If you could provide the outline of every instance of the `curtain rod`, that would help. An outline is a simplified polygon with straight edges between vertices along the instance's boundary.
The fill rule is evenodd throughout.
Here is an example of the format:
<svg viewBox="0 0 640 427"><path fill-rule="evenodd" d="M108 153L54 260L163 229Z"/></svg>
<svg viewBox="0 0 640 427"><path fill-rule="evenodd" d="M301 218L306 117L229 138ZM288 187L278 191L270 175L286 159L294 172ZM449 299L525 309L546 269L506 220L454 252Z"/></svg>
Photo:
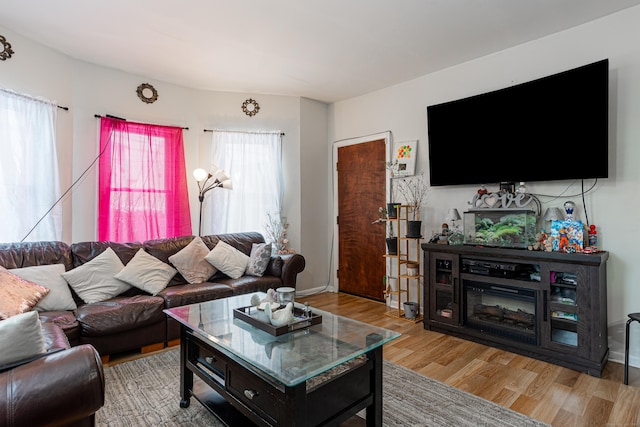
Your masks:
<svg viewBox="0 0 640 427"><path fill-rule="evenodd" d="M104 117L118 120L127 121L125 118L122 118L111 115L108 115L102 116L98 114L94 114L95 119L96 118L100 118ZM171 125L170 127L179 127L184 130L189 130L189 128L188 127L174 126Z"/></svg>
<svg viewBox="0 0 640 427"><path fill-rule="evenodd" d="M277 133L277 131L251 131L231 130L211 129L204 129L204 132L213 132L217 131L235 133L241 133L260 134L268 134ZM285 132L280 132L280 136L285 136Z"/></svg>
<svg viewBox="0 0 640 427"><path fill-rule="evenodd" d="M44 99L25 94L18 93L14 91L7 89L0 88L0 92L4 92L13 95L35 101L42 102L47 104L54 105L58 108L67 111L69 110L69 108L64 106L59 105L54 102Z"/></svg>

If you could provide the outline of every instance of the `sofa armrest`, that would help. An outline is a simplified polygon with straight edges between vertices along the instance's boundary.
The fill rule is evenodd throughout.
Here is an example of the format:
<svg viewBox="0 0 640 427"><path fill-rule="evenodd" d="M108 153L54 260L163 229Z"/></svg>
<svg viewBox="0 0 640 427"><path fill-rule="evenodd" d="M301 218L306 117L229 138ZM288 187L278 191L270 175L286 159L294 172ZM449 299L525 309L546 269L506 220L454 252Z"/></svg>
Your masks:
<svg viewBox="0 0 640 427"><path fill-rule="evenodd" d="M0 427L23 425L62 425L74 423L93 416L104 404L105 386L103 367L97 351L90 345L82 345L50 354L0 374L0 414Z"/></svg>
<svg viewBox="0 0 640 427"><path fill-rule="evenodd" d="M297 275L304 270L306 263L305 258L300 254L284 254L278 255L283 261L282 271L280 276L283 282L283 286L287 287L291 287L295 288L296 286Z"/></svg>

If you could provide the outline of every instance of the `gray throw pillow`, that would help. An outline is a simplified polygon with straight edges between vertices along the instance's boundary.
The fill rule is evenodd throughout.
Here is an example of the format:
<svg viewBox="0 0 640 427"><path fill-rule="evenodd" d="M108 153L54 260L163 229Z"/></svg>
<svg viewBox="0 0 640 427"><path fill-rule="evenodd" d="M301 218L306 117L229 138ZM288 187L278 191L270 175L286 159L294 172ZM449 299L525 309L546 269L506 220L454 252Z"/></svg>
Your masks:
<svg viewBox="0 0 640 427"><path fill-rule="evenodd" d="M114 277L155 296L161 291L166 288L170 280L178 272L174 268L151 255L141 248L124 268L118 273Z"/></svg>
<svg viewBox="0 0 640 427"><path fill-rule="evenodd" d="M208 262L228 276L234 279L240 278L246 270L249 260L249 256L223 241L219 241L216 245L205 258Z"/></svg>
<svg viewBox="0 0 640 427"><path fill-rule="evenodd" d="M0 366L5 365L45 353L46 349L40 321L37 311L32 311L15 315L7 319L0 321L0 354Z"/></svg>
<svg viewBox="0 0 640 427"><path fill-rule="evenodd" d="M245 274L253 276L262 277L270 261L272 250L272 243L253 243L248 265Z"/></svg>
<svg viewBox="0 0 640 427"><path fill-rule="evenodd" d="M190 243L178 252L168 258L171 263L189 283L201 283L206 281L217 272L216 268L204 259L209 254L209 249L200 237L196 236Z"/></svg>
<svg viewBox="0 0 640 427"><path fill-rule="evenodd" d="M130 285L113 277L125 267L116 254L111 248L107 248L105 251L88 262L62 274L65 279L78 295L85 303L93 303L103 301L114 297L130 289Z"/></svg>
<svg viewBox="0 0 640 427"><path fill-rule="evenodd" d="M49 265L45 265L11 269L10 272L24 279L40 285L51 290L44 298L37 303L34 310L41 311L58 311L75 310L77 306L72 296L68 283L62 276L65 271L65 266L62 264L53 264Z"/></svg>

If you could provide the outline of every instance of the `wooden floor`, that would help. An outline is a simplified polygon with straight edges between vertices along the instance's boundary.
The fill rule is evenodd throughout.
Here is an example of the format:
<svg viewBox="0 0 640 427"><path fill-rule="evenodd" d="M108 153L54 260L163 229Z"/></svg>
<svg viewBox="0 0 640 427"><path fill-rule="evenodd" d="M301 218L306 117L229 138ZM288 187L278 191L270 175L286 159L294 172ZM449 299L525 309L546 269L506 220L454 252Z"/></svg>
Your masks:
<svg viewBox="0 0 640 427"><path fill-rule="evenodd" d="M555 426L606 426L613 427L640 426L640 369L630 368L629 386L623 385L623 364L608 362L600 379L580 372L494 348L424 329L422 322L415 323L401 318L396 318L385 315L390 309L383 303L342 293L326 292L312 296L295 298L297 302L309 302L310 306L400 332L402 336L384 345L385 359L437 380ZM104 365L110 366L158 352L153 352L145 355L138 354L120 355ZM344 425L361 426L362 422Z"/></svg>
<svg viewBox="0 0 640 427"><path fill-rule="evenodd" d="M573 370L439 333L425 330L422 322L416 323L383 315L389 309L382 303L341 293L327 293L297 298L298 302L309 302L310 306L400 332L402 336L384 346L385 359L534 418L556 426L640 426L640 369L631 368L629 386L623 385L623 364L608 362L600 379Z"/></svg>

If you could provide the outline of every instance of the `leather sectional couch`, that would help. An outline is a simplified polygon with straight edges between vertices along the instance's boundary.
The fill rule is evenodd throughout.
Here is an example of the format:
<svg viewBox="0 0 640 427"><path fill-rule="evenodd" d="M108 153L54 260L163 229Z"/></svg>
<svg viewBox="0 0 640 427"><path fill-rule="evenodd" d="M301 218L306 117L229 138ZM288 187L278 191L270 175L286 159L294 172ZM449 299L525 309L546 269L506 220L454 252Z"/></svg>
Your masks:
<svg viewBox="0 0 640 427"><path fill-rule="evenodd" d="M213 277L202 283L189 283L179 271L170 281L167 287L154 296L136 287L132 287L121 294L103 301L86 303L72 290L72 295L77 305L76 310L42 311L38 314L43 323L52 323L62 328L72 346L91 343L106 362L110 355L131 351L151 351L175 344L179 338L179 326L175 320L166 318L163 309L242 294L250 293L284 286L295 288L297 276L305 267L304 257L299 254L272 254L262 277L246 275L233 279L218 271ZM66 272L82 266L104 252L108 248L112 249L125 266L141 248L147 253L170 265L169 258L183 249L193 240L195 236L185 236L140 242L124 243L97 241L75 243L70 245L63 242L0 243L0 265L8 269L12 269L52 264L64 264ZM260 233L250 232L203 236L202 241L212 250L220 240L232 246L248 256L251 252L253 244L265 243Z"/></svg>
<svg viewBox="0 0 640 427"><path fill-rule="evenodd" d="M42 328L47 353L27 362L7 370L0 369L0 427L31 426L65 426L82 427L95 425L95 413L104 405L105 389L105 381L102 362L96 350L91 345L81 345L71 348L68 339L59 327L50 323L43 323Z"/></svg>

